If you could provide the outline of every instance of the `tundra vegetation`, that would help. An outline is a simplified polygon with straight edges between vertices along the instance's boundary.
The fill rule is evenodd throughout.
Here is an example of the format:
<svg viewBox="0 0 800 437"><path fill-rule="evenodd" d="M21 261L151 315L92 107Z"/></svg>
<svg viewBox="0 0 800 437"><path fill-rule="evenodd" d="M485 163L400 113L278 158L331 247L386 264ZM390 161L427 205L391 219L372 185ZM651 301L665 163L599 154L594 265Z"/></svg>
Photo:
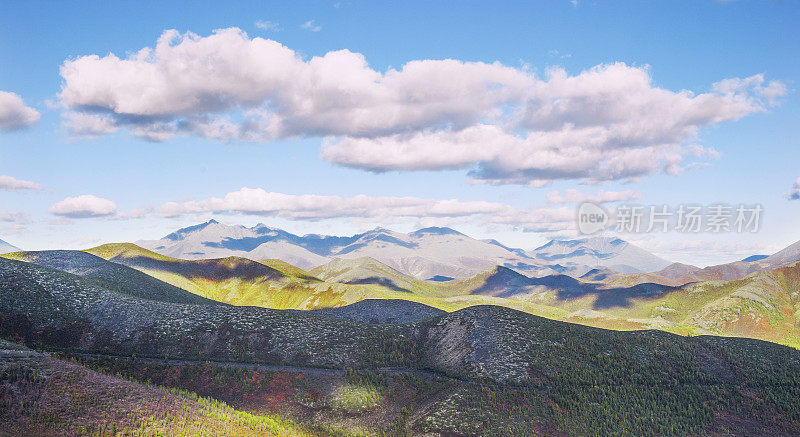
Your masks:
<svg viewBox="0 0 800 437"><path fill-rule="evenodd" d="M0 258L0 337L5 338L0 355L0 397L9 407L2 414L3 428L15 433L67 435L165 434L392 435L673 434L800 434L800 410L795 401L800 393L800 353L794 348L750 338L703 335L678 335L660 330L611 330L554 320L503 306L474 304L448 313L405 300L366 300L349 306L311 311L288 310L222 303L163 282L140 287L133 280L141 271L99 258L80 258L61 253L39 258L27 253ZM764 316L763 332L793 332L785 307L795 300L798 263L733 282L696 284L653 296L612 296L634 308L653 306L667 317L693 317L699 314L720 315L721 329L733 329L757 311ZM566 312L583 299L608 299L588 282L563 282L558 289L528 281L502 269L493 269L482 279L471 278L478 297L505 299L500 288L527 295L542 292L545 300L562 295ZM275 281L323 282L321 273L300 272L274 263ZM254 266L228 261L210 264L221 278L233 269L243 279ZM403 293L447 300L448 290L467 281ZM347 287L387 287L383 285L340 283ZM186 278L197 266L191 263L184 271ZM693 294L701 309L691 309ZM771 284L769 295L760 284ZM722 300L731 305L708 305Z"/></svg>

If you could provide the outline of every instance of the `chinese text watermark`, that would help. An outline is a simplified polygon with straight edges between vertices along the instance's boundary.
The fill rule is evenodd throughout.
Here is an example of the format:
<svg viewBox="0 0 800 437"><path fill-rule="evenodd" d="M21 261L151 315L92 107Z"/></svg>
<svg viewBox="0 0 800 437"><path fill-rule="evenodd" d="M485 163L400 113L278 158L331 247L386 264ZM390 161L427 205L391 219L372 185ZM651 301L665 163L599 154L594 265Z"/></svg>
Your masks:
<svg viewBox="0 0 800 437"><path fill-rule="evenodd" d="M579 231L584 234L591 234L607 229L613 229L617 232L626 233L674 232L689 233L721 233L730 232L743 233L747 232L754 233L759 231L764 210L761 204L746 205L716 204L709 205L683 204L674 206L666 205L620 205L611 214L599 205L591 202L585 202L578 207L577 223Z"/></svg>

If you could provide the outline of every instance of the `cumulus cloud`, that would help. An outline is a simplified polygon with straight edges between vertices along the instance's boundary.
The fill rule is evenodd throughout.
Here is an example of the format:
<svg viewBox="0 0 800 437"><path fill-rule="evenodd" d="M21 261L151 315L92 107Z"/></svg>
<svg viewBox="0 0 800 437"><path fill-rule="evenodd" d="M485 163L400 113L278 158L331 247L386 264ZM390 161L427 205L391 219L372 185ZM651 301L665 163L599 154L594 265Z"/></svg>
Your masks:
<svg viewBox="0 0 800 437"><path fill-rule="evenodd" d="M453 199L442 200L411 197L376 197L361 195L350 197L315 195L296 195L268 192L260 188L243 188L223 196L194 201L165 203L158 210L158 214L167 217L177 217L185 215L229 213L312 221L342 218L374 220L389 222L434 219L468 219L482 223L493 223L517 226L525 230L563 229L574 222L574 212L565 208L557 210L549 209L518 209L501 203L482 201L461 201Z"/></svg>
<svg viewBox="0 0 800 437"><path fill-rule="evenodd" d="M35 190L37 191L42 190L42 186L40 184L30 181L17 179L11 176L5 175L0 175L0 190L16 191L17 190Z"/></svg>
<svg viewBox="0 0 800 437"><path fill-rule="evenodd" d="M630 190L618 191L608 191L600 190L595 194L584 193L575 189L568 189L563 192L555 191L549 192L546 197L548 203L554 204L569 203L577 203L589 201L599 203L640 200L642 192Z"/></svg>
<svg viewBox="0 0 800 437"><path fill-rule="evenodd" d="M123 128L150 141L165 141L177 135L191 135L223 141L237 140L259 142L303 136L323 137L322 158L337 164L372 171L464 169L476 182L498 184L528 184L540 186L561 178L594 182L635 179L657 172L674 174L716 155L701 146L687 146L703 127L740 118L771 107L786 93L786 86L758 75L721 80L704 93L667 90L654 85L648 67L634 67L623 63L605 64L572 75L559 68L549 69L542 78L527 69L493 63L440 60L415 60L383 72L372 69L363 55L344 49L305 59L291 49L269 39L251 38L237 28L218 30L206 37L170 30L163 33L153 48L144 48L126 57L89 55L65 61L60 70L63 82L59 100L66 109L65 122L77 135L99 135Z"/></svg>
<svg viewBox="0 0 800 437"><path fill-rule="evenodd" d="M20 130L30 126L38 122L40 116L39 112L32 108L26 106L22 98L18 95L12 92L0 91L0 131L7 131L5 132Z"/></svg>
<svg viewBox="0 0 800 437"><path fill-rule="evenodd" d="M800 200L800 178L798 178L795 182L793 186L791 191L789 192L787 196L789 200Z"/></svg>
<svg viewBox="0 0 800 437"><path fill-rule="evenodd" d="M75 197L68 197L50 206L49 212L55 215L68 218L84 218L107 217L115 214L117 207L113 201L91 195L82 195Z"/></svg>
<svg viewBox="0 0 800 437"><path fill-rule="evenodd" d="M104 56L91 55L65 61L59 70L64 81L59 101L72 112L94 115L101 114L116 127L125 127L146 138L165 139L178 134L191 134L223 140L234 139L260 141L304 135L324 136L337 135L372 137L441 126L467 127L491 113L514 95L522 93L532 80L527 72L497 64L469 63L453 60L408 62L402 69L381 73L370 68L363 55L345 50L335 51L305 60L292 50L270 39L250 38L238 29L222 29L206 37L166 30L154 48L145 48L123 59L111 54Z"/></svg>

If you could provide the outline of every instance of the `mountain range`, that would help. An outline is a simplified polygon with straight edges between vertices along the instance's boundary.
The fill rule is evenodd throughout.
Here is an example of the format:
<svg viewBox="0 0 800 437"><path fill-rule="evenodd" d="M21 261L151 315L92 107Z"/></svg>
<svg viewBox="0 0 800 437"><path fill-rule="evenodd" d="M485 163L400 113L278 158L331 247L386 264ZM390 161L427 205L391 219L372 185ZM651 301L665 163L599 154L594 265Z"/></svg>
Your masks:
<svg viewBox="0 0 800 437"><path fill-rule="evenodd" d="M743 278L751 273L773 270L800 260L800 241L799 241L769 256L761 255L749 257L743 260L724 264L714 265L702 268L680 263L673 263L661 270L642 274L636 273L630 274L609 272L604 279L605 282L618 285L630 285L651 282L667 285L681 285L694 282L722 280L727 281Z"/></svg>
<svg viewBox="0 0 800 437"><path fill-rule="evenodd" d="M329 262L336 258L351 259L370 257L399 271L419 279L437 278L443 280L468 277L495 265L505 266L531 276L561 273L579 276L596 267L609 268L621 273L642 273L656 271L668 266L669 262L620 239L604 237L554 241L529 251L508 247L494 240L478 240L447 227L429 227L405 234L381 228L347 237L311 234L300 236L261 224L252 227L230 226L211 220L204 223L180 229L158 240L138 241L137 245L167 256L184 259L202 259L235 256L256 260L278 259L304 269L309 269Z"/></svg>

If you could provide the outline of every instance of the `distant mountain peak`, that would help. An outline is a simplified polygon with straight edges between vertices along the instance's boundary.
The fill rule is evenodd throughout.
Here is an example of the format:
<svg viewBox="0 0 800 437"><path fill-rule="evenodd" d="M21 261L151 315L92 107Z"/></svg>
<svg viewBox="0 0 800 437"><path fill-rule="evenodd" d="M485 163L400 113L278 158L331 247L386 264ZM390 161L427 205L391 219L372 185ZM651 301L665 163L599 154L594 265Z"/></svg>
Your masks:
<svg viewBox="0 0 800 437"><path fill-rule="evenodd" d="M433 226L431 227L426 227L410 233L409 236L416 237L420 237L426 235L456 235L463 236L466 235L453 229L448 227L439 227Z"/></svg>
<svg viewBox="0 0 800 437"><path fill-rule="evenodd" d="M567 267L587 266L595 268L607 268L623 273L641 273L658 271L668 266L671 263L622 239L610 236L596 236L587 238L573 239L554 239L526 254L547 263L557 263ZM579 276L589 271L588 270L581 272L572 272Z"/></svg>
<svg viewBox="0 0 800 437"><path fill-rule="evenodd" d="M213 219L211 219L206 222L182 228L164 237L166 239L174 241L181 240L186 235L198 231L202 230L211 225L218 224L221 223Z"/></svg>

